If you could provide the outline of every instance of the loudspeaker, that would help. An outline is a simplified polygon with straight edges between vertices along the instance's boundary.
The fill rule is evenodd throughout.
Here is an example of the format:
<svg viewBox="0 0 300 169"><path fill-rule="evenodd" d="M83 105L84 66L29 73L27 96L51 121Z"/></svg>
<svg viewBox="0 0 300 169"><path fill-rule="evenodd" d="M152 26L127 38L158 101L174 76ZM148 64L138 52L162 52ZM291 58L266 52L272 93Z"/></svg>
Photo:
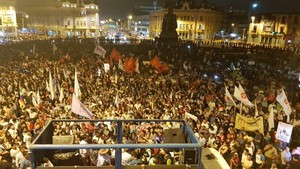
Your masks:
<svg viewBox="0 0 300 169"><path fill-rule="evenodd" d="M197 152L195 149L185 149L184 152L184 164L196 164L198 163Z"/></svg>
<svg viewBox="0 0 300 169"><path fill-rule="evenodd" d="M186 143L186 141L183 131L184 130L180 128L178 129L168 129L164 130L164 139L165 137L164 143Z"/></svg>

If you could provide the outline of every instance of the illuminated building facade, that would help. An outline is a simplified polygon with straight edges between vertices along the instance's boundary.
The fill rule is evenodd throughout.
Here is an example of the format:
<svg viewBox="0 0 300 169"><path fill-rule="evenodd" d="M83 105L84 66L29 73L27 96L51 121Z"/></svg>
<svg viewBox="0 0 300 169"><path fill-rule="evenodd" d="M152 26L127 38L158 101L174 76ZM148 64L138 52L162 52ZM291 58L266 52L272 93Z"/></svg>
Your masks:
<svg viewBox="0 0 300 169"><path fill-rule="evenodd" d="M15 39L17 36L17 25L16 16L15 5L15 1L13 0L1 0L0 7L0 39L4 39L9 40Z"/></svg>
<svg viewBox="0 0 300 169"><path fill-rule="evenodd" d="M26 0L27 4L19 5L19 10L25 13L28 18L26 21L27 29L39 34L51 36L70 37L76 36L77 37L95 37L99 35L99 12L98 5L95 4L94 0L42 0L44 1L36 0Z"/></svg>
<svg viewBox="0 0 300 169"><path fill-rule="evenodd" d="M212 4L205 0L201 3L199 7L196 7L194 1L180 0L175 7L173 11L177 18L177 30L179 37L179 39L184 40L200 41L213 40L215 32L220 32L222 25L223 13L215 8ZM162 28L163 16L167 13L168 9L164 8L159 10L155 11L150 14L150 21L149 32L151 39L159 36Z"/></svg>
<svg viewBox="0 0 300 169"><path fill-rule="evenodd" d="M300 14L273 14L271 15L263 15L257 18L255 17L251 17L252 21L249 25L248 39L247 41L248 43L265 45L274 46L297 45L300 45Z"/></svg>

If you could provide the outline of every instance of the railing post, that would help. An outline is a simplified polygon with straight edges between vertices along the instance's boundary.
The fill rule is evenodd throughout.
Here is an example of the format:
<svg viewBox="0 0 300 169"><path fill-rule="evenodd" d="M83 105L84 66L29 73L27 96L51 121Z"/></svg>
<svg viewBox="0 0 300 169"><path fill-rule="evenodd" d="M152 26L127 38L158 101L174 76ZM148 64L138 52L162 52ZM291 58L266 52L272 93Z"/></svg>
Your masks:
<svg viewBox="0 0 300 169"><path fill-rule="evenodd" d="M35 160L33 150L30 150L31 166L31 169L35 169Z"/></svg>
<svg viewBox="0 0 300 169"><path fill-rule="evenodd" d="M120 148L116 148L115 151L115 168L117 169L121 169L122 167L122 149ZM122 121L117 121L117 140L118 144L122 144Z"/></svg>
<svg viewBox="0 0 300 169"><path fill-rule="evenodd" d="M198 162L197 169L202 169L201 154L202 156L202 147L198 148L197 147L198 155Z"/></svg>

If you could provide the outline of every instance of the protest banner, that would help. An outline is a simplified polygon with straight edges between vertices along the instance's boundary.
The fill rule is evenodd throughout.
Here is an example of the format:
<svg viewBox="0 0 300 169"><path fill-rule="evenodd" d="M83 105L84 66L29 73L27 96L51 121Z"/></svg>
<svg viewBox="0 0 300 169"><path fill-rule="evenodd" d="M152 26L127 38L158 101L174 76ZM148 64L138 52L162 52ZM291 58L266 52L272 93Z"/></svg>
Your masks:
<svg viewBox="0 0 300 169"><path fill-rule="evenodd" d="M246 117L239 114L237 114L236 117L235 124L235 128L240 130L251 131L253 132L257 130L262 134L264 133L263 120L263 118L261 117L256 118L250 117Z"/></svg>
<svg viewBox="0 0 300 169"><path fill-rule="evenodd" d="M287 124L288 123L279 122L277 129L276 135L276 139L277 139L284 142L288 143L290 142L291 134L292 136L293 125Z"/></svg>

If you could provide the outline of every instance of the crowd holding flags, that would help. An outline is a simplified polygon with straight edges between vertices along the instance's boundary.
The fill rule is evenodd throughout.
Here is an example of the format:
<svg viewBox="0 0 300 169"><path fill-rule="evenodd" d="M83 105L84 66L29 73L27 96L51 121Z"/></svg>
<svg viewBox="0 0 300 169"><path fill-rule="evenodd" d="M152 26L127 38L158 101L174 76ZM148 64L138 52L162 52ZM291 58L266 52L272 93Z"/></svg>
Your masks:
<svg viewBox="0 0 300 169"><path fill-rule="evenodd" d="M93 115L81 101L76 97L75 93L74 93L72 98L72 102L71 111L74 113L87 118L91 119L93 116Z"/></svg>
<svg viewBox="0 0 300 169"><path fill-rule="evenodd" d="M254 118L256 118L260 115L259 114L257 107L257 103L255 99L254 101L254 105L249 101L248 97L243 88L240 83L239 86L240 87L234 86L234 96L237 100L241 101L240 109L241 107L240 113L242 112L242 108L243 104L247 106L252 107L254 106L255 110L255 114ZM290 116L292 112L292 111L291 107L284 90L282 89L279 95L277 95L276 99L282 107L287 117L287 122L291 121L290 120ZM269 113L268 120L268 127L270 131L272 127L273 129L274 127L274 104L270 104L268 109ZM229 105L236 106L235 102L228 90L226 86L225 88L225 100L228 106Z"/></svg>
<svg viewBox="0 0 300 169"><path fill-rule="evenodd" d="M122 55L114 48L113 48L111 53L110 56L110 65L112 65L113 61L115 61L120 62L118 61L122 60Z"/></svg>
<svg viewBox="0 0 300 169"><path fill-rule="evenodd" d="M131 57L125 61L124 66L124 71L127 73L133 73L136 69L136 62L134 58L132 57Z"/></svg>
<svg viewBox="0 0 300 169"><path fill-rule="evenodd" d="M229 92L227 87L225 87L225 100L227 104L227 105L231 105L236 106L236 104L234 100Z"/></svg>
<svg viewBox="0 0 300 169"><path fill-rule="evenodd" d="M49 84L48 82L49 87L49 91L51 95L51 99L54 100L55 95L54 86L52 75L50 69L49 71Z"/></svg>
<svg viewBox="0 0 300 169"><path fill-rule="evenodd" d="M243 88L240 83L239 86L240 87L236 87L235 85L234 96L237 100L241 101L241 104L244 104L250 107L251 107L255 106L248 100L248 97Z"/></svg>
<svg viewBox="0 0 300 169"><path fill-rule="evenodd" d="M282 107L284 111L287 116L287 121L288 123L290 119L290 115L292 111L291 107L289 103L286 95L283 89L282 89L281 93L276 97L276 99L280 104Z"/></svg>
<svg viewBox="0 0 300 169"><path fill-rule="evenodd" d="M81 96L81 92L78 80L78 76L77 78L78 75L76 69L75 70L75 76L74 80L75 78L74 83L74 95L75 93L76 97L80 97Z"/></svg>
<svg viewBox="0 0 300 169"><path fill-rule="evenodd" d="M99 45L98 44L95 48L93 53L94 53L100 56L105 57L106 51L104 48Z"/></svg>
<svg viewBox="0 0 300 169"><path fill-rule="evenodd" d="M166 63L161 63L161 62L158 57L157 55L150 61L150 65L151 65L155 68L156 68L158 74L167 74L170 70L170 68L168 64Z"/></svg>
<svg viewBox="0 0 300 169"><path fill-rule="evenodd" d="M80 86L78 80L78 74L75 68L74 86L74 91L72 99L71 111L74 113L84 117L86 117L90 119L94 116L93 115L88 109L88 108L77 98L81 96ZM60 97L63 97L63 93L62 92Z"/></svg>

